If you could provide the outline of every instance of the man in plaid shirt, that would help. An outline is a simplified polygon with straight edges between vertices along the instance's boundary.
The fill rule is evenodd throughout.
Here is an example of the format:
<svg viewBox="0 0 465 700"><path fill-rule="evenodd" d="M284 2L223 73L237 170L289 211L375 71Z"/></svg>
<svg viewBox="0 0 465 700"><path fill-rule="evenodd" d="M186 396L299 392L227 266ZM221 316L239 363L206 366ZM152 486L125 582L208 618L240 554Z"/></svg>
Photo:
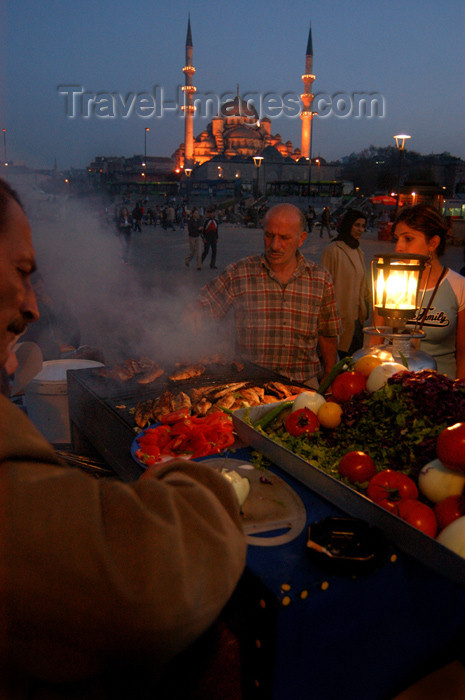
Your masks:
<svg viewBox="0 0 465 700"><path fill-rule="evenodd" d="M216 320L222 319L230 309L234 310L237 352L254 362L284 375L294 381L305 382L315 387L337 362L337 342L340 331L340 319L335 300L333 282L328 272L318 265L305 259L299 250L307 235L304 215L298 208L289 204L279 204L269 209L264 220L264 254L245 258L231 264L216 278L202 288L198 301L203 312Z"/></svg>

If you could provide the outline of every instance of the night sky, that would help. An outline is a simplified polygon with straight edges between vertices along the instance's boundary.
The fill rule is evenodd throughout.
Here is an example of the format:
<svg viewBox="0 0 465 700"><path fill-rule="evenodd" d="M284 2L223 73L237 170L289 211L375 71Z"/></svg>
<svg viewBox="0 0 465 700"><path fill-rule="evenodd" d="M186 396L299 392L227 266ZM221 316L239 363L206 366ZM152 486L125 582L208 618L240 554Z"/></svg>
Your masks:
<svg viewBox="0 0 465 700"><path fill-rule="evenodd" d="M194 79L199 95L214 94L220 99L240 88L241 95L272 96L292 106L281 114L266 112L272 119L271 132L300 147L301 122L294 102L303 90L302 78L310 22L313 36L313 93L323 97L323 109L332 113L314 120L313 153L334 161L370 146L395 146L393 135L402 131L413 136L407 147L423 154L445 152L465 158L464 118L465 106L465 14L462 1L416 0L351 0L282 1L127 0L4 0L0 12L0 128L6 128L7 160L33 167L52 168L56 159L59 169L86 167L95 156L143 154L145 127L151 128L147 135L147 155L170 156L184 139L182 112L175 109L179 86L184 84L183 68L187 20L190 11L196 72ZM67 99L70 89L92 95L116 94L117 109L89 109ZM375 96L383 114L368 117L350 106L354 95ZM156 111L135 109L143 93L158 97ZM194 134L202 132L212 115L194 120Z"/></svg>

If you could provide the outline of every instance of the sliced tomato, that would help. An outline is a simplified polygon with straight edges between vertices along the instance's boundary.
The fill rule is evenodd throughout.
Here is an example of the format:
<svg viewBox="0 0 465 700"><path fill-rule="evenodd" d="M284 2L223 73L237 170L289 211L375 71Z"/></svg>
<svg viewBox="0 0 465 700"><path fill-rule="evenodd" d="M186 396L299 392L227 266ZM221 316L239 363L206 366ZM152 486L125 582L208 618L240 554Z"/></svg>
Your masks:
<svg viewBox="0 0 465 700"><path fill-rule="evenodd" d="M144 450L140 449L135 452L137 459L145 464L145 465L150 466L160 460L160 449L153 445L149 452L144 452Z"/></svg>
<svg viewBox="0 0 465 700"><path fill-rule="evenodd" d="M173 424L188 417L189 413L189 408L185 407L182 408L168 414L164 415L160 417L160 422L163 424Z"/></svg>

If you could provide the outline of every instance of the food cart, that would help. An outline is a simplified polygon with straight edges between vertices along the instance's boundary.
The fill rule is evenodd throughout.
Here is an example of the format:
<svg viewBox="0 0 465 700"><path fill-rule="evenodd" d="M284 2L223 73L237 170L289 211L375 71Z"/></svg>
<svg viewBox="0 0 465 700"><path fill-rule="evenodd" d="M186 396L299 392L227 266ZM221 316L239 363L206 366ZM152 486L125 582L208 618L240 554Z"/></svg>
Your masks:
<svg viewBox="0 0 465 700"><path fill-rule="evenodd" d="M274 515L260 533L249 530L247 568L228 609L230 623L240 641L244 696L248 697L296 700L306 697L322 700L345 697L360 700L389 700L413 681L449 659L457 642L465 637L465 561L339 483L333 484L309 466L294 461L256 435L239 410L233 414L239 441L218 457L253 468L253 450L260 449L268 458L262 492L270 488L269 502L276 502L285 494L290 510L279 523ZM143 470L130 454L135 434L131 410L138 399L161 393L167 382L161 376L151 387L119 386L91 369L68 372L71 431L76 451L91 445L114 469L118 477L126 481L137 479ZM376 525L387 537L374 566L364 570L336 570L308 549L308 528L327 518L354 514ZM256 383L270 378L265 370L248 367ZM272 489L285 484L278 499ZM224 367L219 374L224 382Z"/></svg>

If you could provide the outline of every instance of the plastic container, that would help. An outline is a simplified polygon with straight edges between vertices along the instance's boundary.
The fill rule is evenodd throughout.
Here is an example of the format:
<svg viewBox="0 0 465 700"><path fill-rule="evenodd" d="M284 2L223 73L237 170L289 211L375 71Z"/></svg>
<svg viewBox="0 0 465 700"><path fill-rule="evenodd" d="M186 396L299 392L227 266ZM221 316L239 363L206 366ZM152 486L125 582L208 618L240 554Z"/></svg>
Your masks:
<svg viewBox="0 0 465 700"><path fill-rule="evenodd" d="M43 368L25 388L25 400L28 416L42 434L52 443L70 443L70 434L68 396L67 378L66 374L68 370L76 370L104 366L100 362L82 359L63 359L43 362Z"/></svg>

